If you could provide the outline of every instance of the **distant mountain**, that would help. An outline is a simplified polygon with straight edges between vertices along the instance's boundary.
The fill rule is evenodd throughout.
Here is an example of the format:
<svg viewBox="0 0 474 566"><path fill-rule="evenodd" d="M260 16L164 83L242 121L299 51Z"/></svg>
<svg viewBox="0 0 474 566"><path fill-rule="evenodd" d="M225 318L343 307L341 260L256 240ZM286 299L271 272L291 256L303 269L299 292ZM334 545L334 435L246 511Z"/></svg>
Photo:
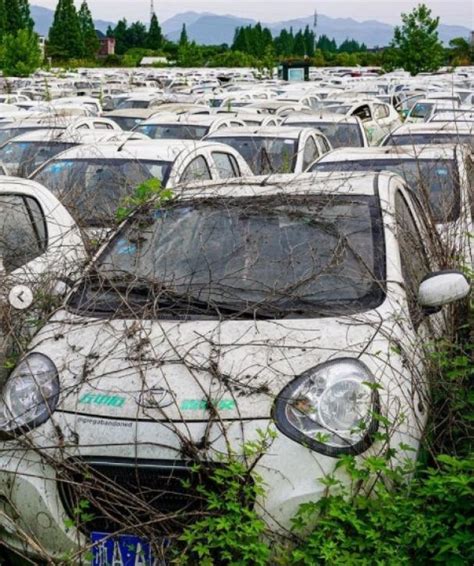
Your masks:
<svg viewBox="0 0 474 566"><path fill-rule="evenodd" d="M188 37L200 44L208 45L213 44L232 43L236 27L257 24L256 20L227 15L218 15L208 12L200 12L188 11L176 15L161 23L165 34L169 39L174 41L178 40L183 24L186 24ZM348 38L365 43L368 47L385 46L391 41L393 34L393 26L373 20L360 22L350 18L331 18L320 14L318 18L317 36L324 34L340 43ZM35 29L41 35L47 35L53 20L54 12L46 8L32 5L31 10L32 16L35 22ZM276 35L284 28L288 29L292 27L295 32L309 24L312 29L314 16L309 16L281 22L264 24ZM440 39L447 44L454 37L469 37L470 31L467 27L440 24L439 29ZM105 33L109 25L115 26L114 22L99 20L95 20L95 28Z"/></svg>
<svg viewBox="0 0 474 566"><path fill-rule="evenodd" d="M255 24L255 20L226 15L221 16L210 13L183 12L161 23L165 34L170 40L178 40L183 23L185 22L189 38L201 44L211 44L232 43L236 27ZM348 38L365 43L369 48L388 45L393 36L393 26L373 20L360 22L350 18L331 18L320 14L318 18L317 36L324 34L340 43ZM295 32L309 24L312 29L314 17L310 16L281 22L262 24L268 26L274 35L279 33L283 28L289 29L291 26ZM440 24L439 29L440 39L447 44L453 37L469 37L470 31L467 27Z"/></svg>
<svg viewBox="0 0 474 566"><path fill-rule="evenodd" d="M239 27L256 23L256 20L242 18L229 15L224 16L208 13L185 12L177 15L166 21L162 24L163 30L168 39L174 41L178 40L182 29L182 25L186 24L187 33L189 38L195 41L199 44L215 44L232 43L236 28Z"/></svg>
<svg viewBox="0 0 474 566"><path fill-rule="evenodd" d="M43 36L47 36L50 27L53 21L54 15L54 11L43 7L32 5L31 8L31 14L33 19L35 23L35 30L38 34ZM105 33L109 25L115 26L114 22L105 21L101 20L95 20L95 28Z"/></svg>

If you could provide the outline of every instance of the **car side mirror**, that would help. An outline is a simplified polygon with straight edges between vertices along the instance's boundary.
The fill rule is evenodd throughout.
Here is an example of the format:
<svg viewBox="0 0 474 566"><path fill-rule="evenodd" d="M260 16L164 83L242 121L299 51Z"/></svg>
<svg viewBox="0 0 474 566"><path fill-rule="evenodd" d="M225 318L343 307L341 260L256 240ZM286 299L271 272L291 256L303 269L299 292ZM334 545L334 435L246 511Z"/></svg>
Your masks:
<svg viewBox="0 0 474 566"><path fill-rule="evenodd" d="M425 277L420 284L418 294L418 301L421 306L426 309L438 309L445 305L461 300L468 296L470 292L470 283L464 274L458 271L442 271L433 273Z"/></svg>

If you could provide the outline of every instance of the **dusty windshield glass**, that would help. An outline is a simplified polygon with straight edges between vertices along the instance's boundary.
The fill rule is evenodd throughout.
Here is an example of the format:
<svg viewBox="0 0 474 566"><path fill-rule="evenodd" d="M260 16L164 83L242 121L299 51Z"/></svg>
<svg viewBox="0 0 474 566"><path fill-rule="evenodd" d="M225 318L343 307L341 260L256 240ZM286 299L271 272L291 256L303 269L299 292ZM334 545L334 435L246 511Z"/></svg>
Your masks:
<svg viewBox="0 0 474 566"><path fill-rule="evenodd" d="M240 136L232 137L218 136L214 141L230 145L242 155L249 165L254 174L285 173L293 172L296 163L298 147L298 141L293 139L250 136L248 137Z"/></svg>
<svg viewBox="0 0 474 566"><path fill-rule="evenodd" d="M404 134L389 136L383 145L386 146L390 145L401 146L415 146L451 144L466 144L474 146L474 135L455 132L450 133L444 132L446 133L431 133L409 134Z"/></svg>
<svg viewBox="0 0 474 566"><path fill-rule="evenodd" d="M330 122L312 122L309 121L303 126L316 128L324 134L329 140L333 148L346 147L363 147L364 145L361 129L357 124L338 123ZM289 122L284 125L297 125L302 126L301 122L298 124Z"/></svg>
<svg viewBox="0 0 474 566"><path fill-rule="evenodd" d="M412 189L416 191L422 201L428 200L436 221L441 223L458 219L460 210L460 190L457 169L454 160L440 159L374 159L372 160L329 162L321 162L313 165L311 171L390 171L401 175Z"/></svg>
<svg viewBox="0 0 474 566"><path fill-rule="evenodd" d="M116 237L98 261L95 271L71 300L74 308L84 311L122 311L128 305L126 317L132 312L143 316L145 305L155 317L160 311L178 315L183 312L212 316L225 315L280 318L291 315L309 317L354 312L376 307L383 300L385 260L379 207L375 197L317 196L291 197L275 195L271 198L217 198L178 204L134 219Z"/></svg>
<svg viewBox="0 0 474 566"><path fill-rule="evenodd" d="M171 166L171 162L151 161L139 161L128 159L90 159L64 160L59 159L48 164L33 178L50 189L67 208L73 217L83 226L104 227L109 225L113 222L117 210L124 197L130 195L139 184L151 178L156 178L166 183Z"/></svg>
<svg viewBox="0 0 474 566"><path fill-rule="evenodd" d="M76 144L71 143L55 142L19 142L11 141L0 149L0 161L7 167L9 174L26 177L32 173L42 164L56 155Z"/></svg>

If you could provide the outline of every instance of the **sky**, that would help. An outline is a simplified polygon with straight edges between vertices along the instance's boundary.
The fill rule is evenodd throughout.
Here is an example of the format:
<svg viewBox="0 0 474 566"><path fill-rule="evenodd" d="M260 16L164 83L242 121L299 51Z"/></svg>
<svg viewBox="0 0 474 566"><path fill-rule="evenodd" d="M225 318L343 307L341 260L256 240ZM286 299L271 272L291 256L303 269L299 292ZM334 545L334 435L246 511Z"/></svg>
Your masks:
<svg viewBox="0 0 474 566"><path fill-rule="evenodd" d="M350 17L359 21L372 19L392 24L398 24L400 13L409 11L418 4L420 0L325 0L321 1L299 0L239 0L231 4L228 0L154 0L156 13L161 22L178 13L189 11L203 12L207 11L219 14L228 14L256 19L265 22L272 22L307 16L313 13L315 9L321 14L332 17ZM95 19L115 21L123 17L131 21L139 20L148 21L150 11L150 0L87 0ZM424 0L432 10L434 15L439 16L443 24L461 25L474 29L474 0ZM30 3L54 9L58 0L30 0ZM80 4L81 0L76 0L76 5Z"/></svg>

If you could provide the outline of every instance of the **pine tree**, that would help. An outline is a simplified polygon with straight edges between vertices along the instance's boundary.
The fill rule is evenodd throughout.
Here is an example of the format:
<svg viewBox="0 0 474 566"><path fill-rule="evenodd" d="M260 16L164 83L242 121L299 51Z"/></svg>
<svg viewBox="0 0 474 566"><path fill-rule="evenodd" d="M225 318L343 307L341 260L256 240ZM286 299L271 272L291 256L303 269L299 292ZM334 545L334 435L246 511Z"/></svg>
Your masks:
<svg viewBox="0 0 474 566"><path fill-rule="evenodd" d="M37 34L33 33L30 29L26 28L20 30L15 33L7 34L3 37L0 63L4 76L15 76L24 77L28 76L36 70L41 65L41 51L39 46Z"/></svg>
<svg viewBox="0 0 474 566"><path fill-rule="evenodd" d="M179 46L182 47L183 47L189 44L189 41L187 33L186 25L183 23L179 41Z"/></svg>
<svg viewBox="0 0 474 566"><path fill-rule="evenodd" d="M158 50L162 48L163 42L163 38L162 31L155 13L153 13L151 20L149 29L147 37L146 45L149 49Z"/></svg>
<svg viewBox="0 0 474 566"><path fill-rule="evenodd" d="M22 27L23 22L19 2L18 0L5 0L6 26L6 31L10 34L14 34L19 31Z"/></svg>
<svg viewBox="0 0 474 566"><path fill-rule="evenodd" d="M114 37L116 41L116 46L115 50L118 55L123 55L128 48L128 40L127 36L128 26L126 19L120 19L113 31L112 37Z"/></svg>
<svg viewBox="0 0 474 566"><path fill-rule="evenodd" d="M84 50L80 24L77 12L74 5L73 0L59 0L55 11L53 23L49 31L48 52L51 56L65 59L82 57Z"/></svg>
<svg viewBox="0 0 474 566"><path fill-rule="evenodd" d="M26 29L32 32L34 28L34 22L31 16L29 2L28 0L19 0L19 9L21 20L21 29Z"/></svg>
<svg viewBox="0 0 474 566"><path fill-rule="evenodd" d="M83 2L78 13L78 18L80 27L83 46L83 53L86 58L95 58L99 49L100 45L96 32L91 12L87 4L86 0L83 0Z"/></svg>
<svg viewBox="0 0 474 566"><path fill-rule="evenodd" d="M5 0L0 0L0 43L3 39L3 37L7 30L7 22L6 11Z"/></svg>
<svg viewBox="0 0 474 566"><path fill-rule="evenodd" d="M147 30L144 24L139 21L132 23L126 32L126 50L134 48L144 48L146 44L147 38Z"/></svg>
<svg viewBox="0 0 474 566"><path fill-rule="evenodd" d="M306 54L306 49L304 37L302 32L298 31L295 37L293 52L294 55L303 56Z"/></svg>

